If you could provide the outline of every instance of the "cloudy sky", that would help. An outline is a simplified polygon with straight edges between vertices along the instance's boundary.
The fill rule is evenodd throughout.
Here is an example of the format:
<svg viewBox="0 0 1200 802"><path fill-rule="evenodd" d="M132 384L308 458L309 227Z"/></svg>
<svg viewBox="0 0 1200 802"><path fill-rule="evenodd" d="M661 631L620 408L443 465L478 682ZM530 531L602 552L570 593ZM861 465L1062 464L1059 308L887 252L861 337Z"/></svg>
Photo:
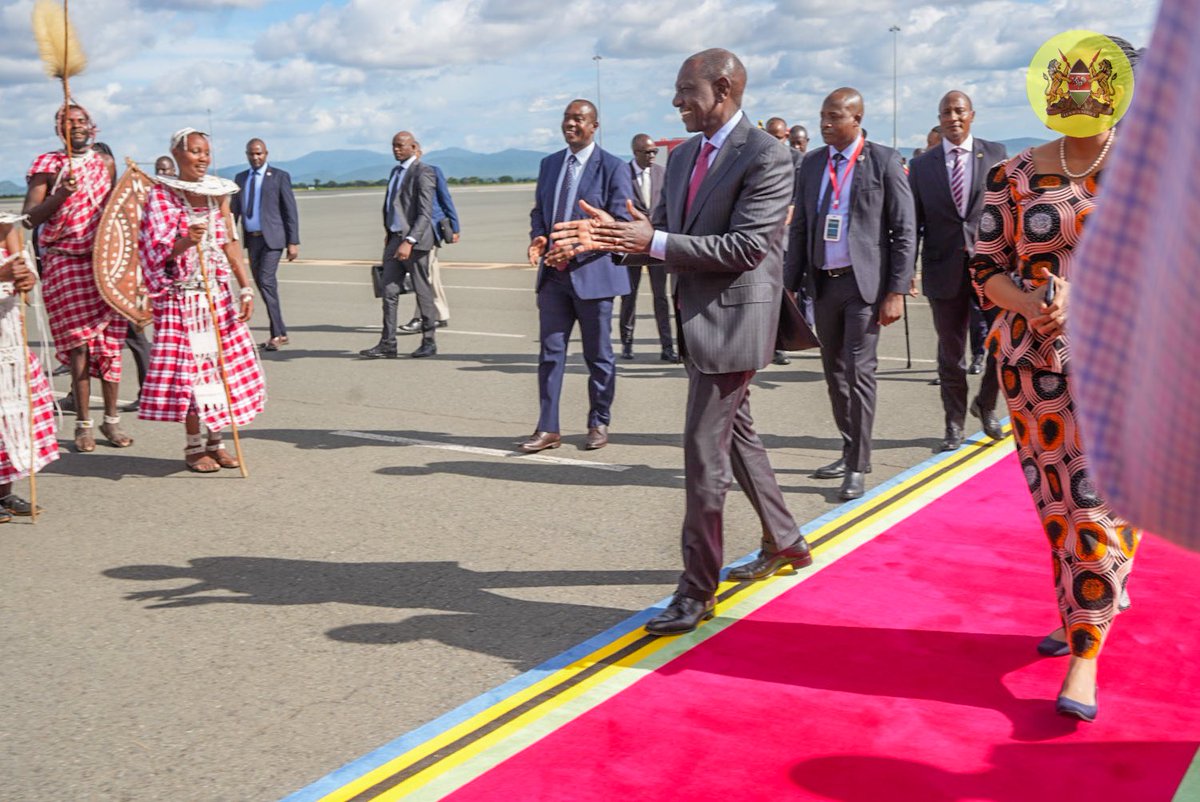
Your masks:
<svg viewBox="0 0 1200 802"><path fill-rule="evenodd" d="M1140 47L1147 42L1158 3L1148 0L1106 4L1004 0L933 4L904 0L664 0L659 2L535 0L76 0L70 8L90 65L72 84L75 96L90 109L117 154L147 161L163 151L170 132L184 125L212 128L220 165L238 162L247 137L264 137L275 160L292 159L314 150L361 147L384 152L395 129L412 129L428 151L456 145L485 153L515 147L549 151L562 146L557 123L567 100L597 95L595 54L600 53L600 107L605 146L626 154L630 137L639 130L666 137L684 133L670 102L675 74L682 57L706 47L723 46L741 55L751 76L745 107L754 121L776 115L812 126L821 100L830 89L851 84L864 92L871 138L890 143L892 130L893 25L898 25L899 136L902 147L922 144L941 95L950 88L963 88L976 100L976 134L994 139L1045 134L1025 99L1024 71L1037 47L1052 34L1076 27L1122 35ZM51 130L59 85L44 76L29 27L32 0L0 3L0 179L20 180L35 154L59 146Z"/></svg>

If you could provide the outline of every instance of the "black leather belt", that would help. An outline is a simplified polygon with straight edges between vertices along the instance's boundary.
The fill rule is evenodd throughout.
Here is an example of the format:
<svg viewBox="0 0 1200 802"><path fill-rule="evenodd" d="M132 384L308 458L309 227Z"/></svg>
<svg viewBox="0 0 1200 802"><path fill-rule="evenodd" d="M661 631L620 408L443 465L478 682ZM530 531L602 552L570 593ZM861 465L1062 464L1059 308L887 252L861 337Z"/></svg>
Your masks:
<svg viewBox="0 0 1200 802"><path fill-rule="evenodd" d="M828 278L835 278L847 275L853 272L852 266L842 267L829 269L825 269L821 272Z"/></svg>
<svg viewBox="0 0 1200 802"><path fill-rule="evenodd" d="M245 233L247 237L262 237L263 235L261 231L247 231Z"/></svg>

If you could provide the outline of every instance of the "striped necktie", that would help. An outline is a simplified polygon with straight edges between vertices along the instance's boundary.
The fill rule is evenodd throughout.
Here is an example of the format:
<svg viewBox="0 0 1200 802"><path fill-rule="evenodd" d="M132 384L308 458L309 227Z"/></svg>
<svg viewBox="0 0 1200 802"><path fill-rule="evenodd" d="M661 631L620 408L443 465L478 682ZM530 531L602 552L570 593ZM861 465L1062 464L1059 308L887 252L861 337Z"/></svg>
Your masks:
<svg viewBox="0 0 1200 802"><path fill-rule="evenodd" d="M965 203L965 172L962 157L966 150L960 147L956 147L951 150L955 157L951 172L951 185L952 195L960 216L965 216L966 212Z"/></svg>

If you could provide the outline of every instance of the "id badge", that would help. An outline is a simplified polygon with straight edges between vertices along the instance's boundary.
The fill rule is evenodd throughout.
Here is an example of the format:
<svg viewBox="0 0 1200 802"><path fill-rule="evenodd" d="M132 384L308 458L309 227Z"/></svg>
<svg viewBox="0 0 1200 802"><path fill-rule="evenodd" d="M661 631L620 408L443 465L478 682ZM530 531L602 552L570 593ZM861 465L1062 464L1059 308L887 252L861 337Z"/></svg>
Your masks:
<svg viewBox="0 0 1200 802"><path fill-rule="evenodd" d="M842 237L844 216L839 214L830 214L825 217L825 222L823 238L825 242L839 242Z"/></svg>

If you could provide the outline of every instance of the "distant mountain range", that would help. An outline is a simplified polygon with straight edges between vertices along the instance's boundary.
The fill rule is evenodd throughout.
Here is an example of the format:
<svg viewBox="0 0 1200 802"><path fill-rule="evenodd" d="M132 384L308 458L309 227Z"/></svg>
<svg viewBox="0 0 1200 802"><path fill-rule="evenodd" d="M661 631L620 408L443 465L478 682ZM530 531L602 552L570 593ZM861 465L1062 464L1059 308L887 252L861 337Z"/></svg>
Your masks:
<svg viewBox="0 0 1200 802"><path fill-rule="evenodd" d="M294 183L310 184L315 180L330 182L376 181L386 179L395 163L390 154L366 150L330 150L313 152L292 160L271 163L289 172ZM439 166L449 179L474 177L494 180L506 176L516 179L531 179L537 176L539 163L548 154L538 151L511 149L489 154L479 153L459 148L448 148L427 153L423 158L427 162ZM1005 145L1010 155L1014 155L1025 148L1046 142L1042 139L1023 137L999 141ZM8 180L0 182L0 196L19 196L24 194L24 187ZM243 163L220 168L217 173L230 179L247 166ZM900 148L903 154L911 156L912 148Z"/></svg>
<svg viewBox="0 0 1200 802"><path fill-rule="evenodd" d="M274 166L289 172L294 183L310 184L316 179L323 183L385 180L396 163L392 155L366 150L332 150L313 152L293 160L272 162ZM498 179L505 175L515 179L531 179L537 176L539 163L548 154L536 151L511 149L489 154L477 153L459 148L448 148L424 154L422 161L439 166L448 178L469 178ZM229 179L246 168L245 163L219 168L218 174Z"/></svg>

